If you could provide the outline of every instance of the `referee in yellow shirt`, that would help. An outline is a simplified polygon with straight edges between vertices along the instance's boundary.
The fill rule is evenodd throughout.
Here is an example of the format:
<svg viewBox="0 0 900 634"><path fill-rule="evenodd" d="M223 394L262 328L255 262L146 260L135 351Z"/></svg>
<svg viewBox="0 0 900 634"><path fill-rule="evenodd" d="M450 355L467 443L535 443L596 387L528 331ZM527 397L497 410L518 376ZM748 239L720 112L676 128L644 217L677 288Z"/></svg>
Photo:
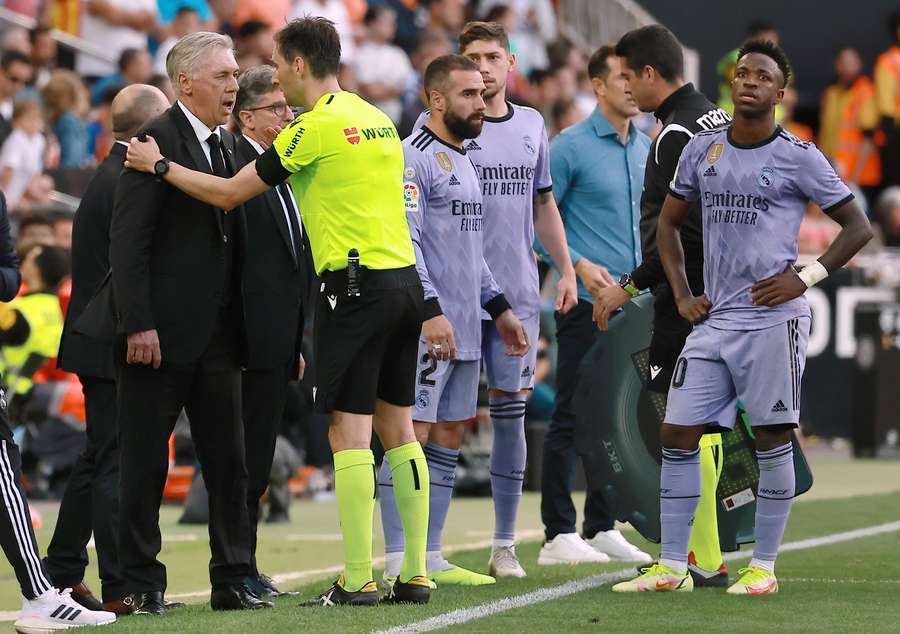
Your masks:
<svg viewBox="0 0 900 634"><path fill-rule="evenodd" d="M133 138L125 167L154 173L192 196L227 211L289 178L310 240L316 269L323 282L314 319L317 374L316 407L331 414L329 437L334 456L336 491L345 551L345 572L325 594L303 605L376 604L379 600L371 563L373 513L375 500L375 467L370 445L373 425L387 451L393 474L394 491L403 523L406 549L400 576L384 601L427 603L431 590L425 575L425 541L427 532L429 477L424 455L413 434L412 417L417 350L424 300L405 214L403 184L404 159L400 139L389 117L356 95L341 90L337 80L341 48L333 23L320 17L308 17L292 21L276 35L277 78L289 103L307 109L279 134L269 149L229 180L189 169L164 158L150 135L145 143ZM234 97L222 92L223 106Z"/></svg>

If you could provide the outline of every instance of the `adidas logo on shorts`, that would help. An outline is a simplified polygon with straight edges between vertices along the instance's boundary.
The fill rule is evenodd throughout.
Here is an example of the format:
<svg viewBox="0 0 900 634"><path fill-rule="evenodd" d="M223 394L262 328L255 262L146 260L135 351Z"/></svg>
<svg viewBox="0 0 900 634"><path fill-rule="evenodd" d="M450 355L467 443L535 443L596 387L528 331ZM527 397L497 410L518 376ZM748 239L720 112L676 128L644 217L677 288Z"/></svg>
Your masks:
<svg viewBox="0 0 900 634"><path fill-rule="evenodd" d="M472 140L466 145L464 149L468 151L477 150L481 150L482 148L475 142L477 141Z"/></svg>
<svg viewBox="0 0 900 634"><path fill-rule="evenodd" d="M717 171L714 166L715 165L712 165L704 172L704 176L716 176L718 175Z"/></svg>
<svg viewBox="0 0 900 634"><path fill-rule="evenodd" d="M452 186L460 185L460 182L455 175L456 174L451 174L449 181L449 185Z"/></svg>
<svg viewBox="0 0 900 634"><path fill-rule="evenodd" d="M772 408L771 413L780 413L787 412L787 409L782 400L778 400Z"/></svg>

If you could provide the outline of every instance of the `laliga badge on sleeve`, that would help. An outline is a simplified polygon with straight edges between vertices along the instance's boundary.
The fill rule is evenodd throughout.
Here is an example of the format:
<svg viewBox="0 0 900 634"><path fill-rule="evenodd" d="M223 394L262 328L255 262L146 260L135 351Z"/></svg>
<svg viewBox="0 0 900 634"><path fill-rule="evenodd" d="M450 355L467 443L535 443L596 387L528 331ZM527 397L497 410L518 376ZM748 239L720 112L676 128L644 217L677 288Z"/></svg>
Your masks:
<svg viewBox="0 0 900 634"><path fill-rule="evenodd" d="M408 181L405 181L403 189L403 194L405 210L408 213L414 213L418 212L418 208L419 192L416 183Z"/></svg>

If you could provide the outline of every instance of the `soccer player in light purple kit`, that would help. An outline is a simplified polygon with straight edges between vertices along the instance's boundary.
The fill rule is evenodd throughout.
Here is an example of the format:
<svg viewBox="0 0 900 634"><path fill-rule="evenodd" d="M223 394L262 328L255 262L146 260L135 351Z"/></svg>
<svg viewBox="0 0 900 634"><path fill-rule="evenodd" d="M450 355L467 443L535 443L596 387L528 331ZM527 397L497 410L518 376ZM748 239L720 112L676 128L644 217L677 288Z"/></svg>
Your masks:
<svg viewBox="0 0 900 634"><path fill-rule="evenodd" d="M555 305L556 310L566 314L577 302L577 284L569 253L563 224L552 191L547 134L542 116L535 110L509 103L506 99L507 76L515 64L515 55L510 52L507 34L499 23L472 22L465 26L459 37L460 53L478 63L485 83L485 121L481 135L465 144L480 176L485 208L485 259L516 314L527 327L532 344L538 340L540 316L540 291L533 246L536 233L561 273ZM491 417L494 435L490 467L495 516L495 526L489 574L500 577L525 577L515 552L515 528L526 464L526 449L524 419L527 398L533 388L537 345L524 358L505 355L503 342L490 322L485 321L482 355L488 378Z"/></svg>
<svg viewBox="0 0 900 634"><path fill-rule="evenodd" d="M424 447L429 474L429 516L425 558L428 577L440 585L483 585L495 583L494 578L452 564L443 558L440 546L441 534L452 496L457 458L466 422L476 416L483 338L495 333L505 356L521 357L529 352L528 335L493 277L484 256L484 211L481 181L463 142L480 135L484 116L484 82L474 61L458 55L445 55L434 60L426 69L424 81L431 109L425 125L403 141L405 163L404 198L412 240L416 253L416 267L424 288L425 312L419 344L413 415L416 437ZM386 551L385 582L390 586L398 573L408 535L404 534L393 493L393 471L383 464L378 477ZM490 329L483 328L482 311L491 317Z"/></svg>
<svg viewBox="0 0 900 634"><path fill-rule="evenodd" d="M772 594L779 590L774 568L795 490L791 431L798 426L801 382L811 317L804 291L841 267L872 238L867 217L816 146L801 141L775 124L774 112L791 72L785 54L773 43L754 41L741 48L731 89L736 111L731 125L697 133L684 149L659 221L657 246L681 316L696 324L675 366L661 436L663 455L660 491L662 534L660 562L642 570L640 577L613 586L616 592L691 591L694 583L687 571L688 541L700 491L699 438L711 427L733 421L737 399L744 404L756 438L759 477L753 558L727 592L736 595ZM808 201L814 201L843 228L823 256L798 273L794 268L799 227ZM695 298L689 290L679 232L692 200L702 204L705 294Z"/></svg>
<svg viewBox="0 0 900 634"><path fill-rule="evenodd" d="M516 315L525 326L532 345L538 340L540 312L540 289L533 246L535 231L561 273L554 309L566 313L577 303L577 285L567 246L563 224L551 191L547 134L541 114L531 108L516 106L506 101L506 79L515 62L506 33L499 23L472 22L465 26L459 38L460 52L478 64L486 87L484 97L486 108L481 134L467 141L464 147L477 168L484 200L484 258ZM507 355L504 342L484 311L482 355L487 372L491 415L494 435L490 469L495 513L495 527L489 574L499 577L525 577L515 551L515 527L526 465L525 402L533 387L536 358L536 345L523 357ZM454 575L444 576L443 584L472 585L486 581L482 575L456 568ZM452 472L459 452L438 456ZM426 124L430 113L425 112L416 120L415 131Z"/></svg>

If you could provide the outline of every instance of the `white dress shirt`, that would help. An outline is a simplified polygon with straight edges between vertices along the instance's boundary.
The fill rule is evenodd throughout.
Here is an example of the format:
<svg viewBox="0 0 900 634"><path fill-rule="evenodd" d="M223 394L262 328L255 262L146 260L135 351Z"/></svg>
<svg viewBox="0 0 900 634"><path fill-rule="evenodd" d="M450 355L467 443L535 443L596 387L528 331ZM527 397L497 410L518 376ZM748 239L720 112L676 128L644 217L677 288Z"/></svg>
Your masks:
<svg viewBox="0 0 900 634"><path fill-rule="evenodd" d="M209 144L207 140L211 134L217 134L221 142L221 133L218 125L213 131L195 115L183 104L179 101L176 101L177 105L181 108L196 135L204 154L211 169L212 169L211 158L211 152Z"/></svg>

